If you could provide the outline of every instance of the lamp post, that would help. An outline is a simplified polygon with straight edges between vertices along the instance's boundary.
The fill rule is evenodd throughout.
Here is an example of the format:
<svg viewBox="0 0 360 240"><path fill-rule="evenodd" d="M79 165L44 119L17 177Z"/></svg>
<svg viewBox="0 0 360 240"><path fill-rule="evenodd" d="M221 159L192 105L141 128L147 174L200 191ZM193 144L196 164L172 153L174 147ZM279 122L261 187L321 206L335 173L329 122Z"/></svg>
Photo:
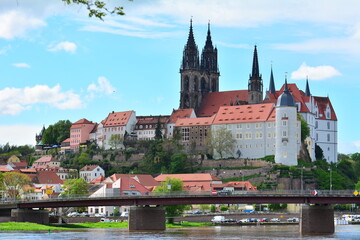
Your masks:
<svg viewBox="0 0 360 240"><path fill-rule="evenodd" d="M301 195L303 192L303 171L305 167L303 166L301 170Z"/></svg>
<svg viewBox="0 0 360 240"><path fill-rule="evenodd" d="M329 167L330 175L330 195L332 191L332 171L331 167Z"/></svg>

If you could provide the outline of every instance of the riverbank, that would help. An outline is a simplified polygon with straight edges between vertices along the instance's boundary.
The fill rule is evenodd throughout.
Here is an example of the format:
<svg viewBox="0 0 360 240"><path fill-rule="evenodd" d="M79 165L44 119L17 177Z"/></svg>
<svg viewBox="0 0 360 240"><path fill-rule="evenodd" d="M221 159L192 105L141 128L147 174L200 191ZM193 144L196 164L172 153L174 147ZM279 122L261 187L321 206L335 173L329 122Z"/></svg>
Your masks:
<svg viewBox="0 0 360 240"><path fill-rule="evenodd" d="M0 231L58 231L65 230L82 229L86 229L93 228L91 229L114 228L128 228L128 222L111 222L107 223L103 222L93 223L84 223L72 224L50 225L45 225L33 223L25 222L9 222L7 223L0 223ZM211 226L214 224L208 223L197 223L183 222L180 224L166 224L166 228L172 228L193 227L202 227Z"/></svg>

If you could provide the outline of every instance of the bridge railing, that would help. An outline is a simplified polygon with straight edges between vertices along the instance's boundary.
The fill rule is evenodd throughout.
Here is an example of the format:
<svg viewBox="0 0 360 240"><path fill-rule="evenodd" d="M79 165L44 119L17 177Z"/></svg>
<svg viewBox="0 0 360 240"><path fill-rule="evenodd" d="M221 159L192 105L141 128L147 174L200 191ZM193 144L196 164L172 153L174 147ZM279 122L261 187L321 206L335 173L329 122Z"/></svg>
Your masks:
<svg viewBox="0 0 360 240"><path fill-rule="evenodd" d="M57 198L53 198L37 200L21 199L0 199L0 204L10 204L26 202L43 201L65 201L82 199L93 198L101 199L106 198L116 198L121 197L126 198L141 197L139 198L154 197L167 197L196 196L226 197L239 196L276 196L313 197L354 197L354 190L316 190L316 192L313 190L272 190L270 191L238 191L232 192L225 194L217 192L216 194L212 191L183 191L175 192L177 191L169 192L150 192L133 195L116 193L111 194L107 193L95 195L64 195Z"/></svg>

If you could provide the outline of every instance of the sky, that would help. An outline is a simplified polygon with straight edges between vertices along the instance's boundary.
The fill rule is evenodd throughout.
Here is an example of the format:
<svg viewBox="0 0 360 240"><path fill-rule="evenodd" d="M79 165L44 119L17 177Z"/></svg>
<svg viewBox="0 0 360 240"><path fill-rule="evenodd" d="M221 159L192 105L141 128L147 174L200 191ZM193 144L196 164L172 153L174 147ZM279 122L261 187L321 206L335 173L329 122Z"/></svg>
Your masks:
<svg viewBox="0 0 360 240"><path fill-rule="evenodd" d="M192 18L195 40L200 52L205 44L207 28L210 23L213 44L218 48L218 59L220 74L220 91L246 89L251 69L254 44L258 47L259 65L263 80L264 90L268 89L271 65L273 69L276 89L280 89L287 73L288 82L297 84L300 89L305 90L306 77L308 76L311 93L315 96L329 96L338 118L338 152L348 154L360 151L360 129L357 124L360 118L359 101L360 83L359 79L360 63L360 0L341 1L329 0L287 0L252 0L136 0L131 1L119 0L105 1L111 5L124 6L126 16L107 16L103 21L89 17L85 7L74 5L67 6L60 0L0 0L0 146L8 142L12 145L35 144L35 136L41 129L62 120L76 121L83 118L99 123L112 111L135 110L137 115L170 115L173 109L179 108L180 76L179 72L183 49L188 37L190 19Z"/></svg>

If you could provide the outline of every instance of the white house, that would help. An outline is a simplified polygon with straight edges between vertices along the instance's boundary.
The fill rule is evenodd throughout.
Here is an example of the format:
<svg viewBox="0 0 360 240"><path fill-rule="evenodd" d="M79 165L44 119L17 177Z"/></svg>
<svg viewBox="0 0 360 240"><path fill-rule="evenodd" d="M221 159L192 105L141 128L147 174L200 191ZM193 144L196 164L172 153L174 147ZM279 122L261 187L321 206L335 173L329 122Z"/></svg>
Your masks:
<svg viewBox="0 0 360 240"><path fill-rule="evenodd" d="M112 135L114 135L118 134L123 138L127 132L129 134L134 130L136 123L136 116L135 111L126 111L124 112L115 112L109 113L108 117L103 121L102 135L103 137L103 145L104 149L110 149L111 147L112 146L108 143ZM120 148L124 148L124 147L121 142L120 147ZM100 130L99 127L98 130Z"/></svg>
<svg viewBox="0 0 360 240"><path fill-rule="evenodd" d="M80 169L79 176L80 174L80 178L82 178L89 183L94 179L100 176L105 176L105 172L104 171L100 166L96 165L87 165Z"/></svg>

